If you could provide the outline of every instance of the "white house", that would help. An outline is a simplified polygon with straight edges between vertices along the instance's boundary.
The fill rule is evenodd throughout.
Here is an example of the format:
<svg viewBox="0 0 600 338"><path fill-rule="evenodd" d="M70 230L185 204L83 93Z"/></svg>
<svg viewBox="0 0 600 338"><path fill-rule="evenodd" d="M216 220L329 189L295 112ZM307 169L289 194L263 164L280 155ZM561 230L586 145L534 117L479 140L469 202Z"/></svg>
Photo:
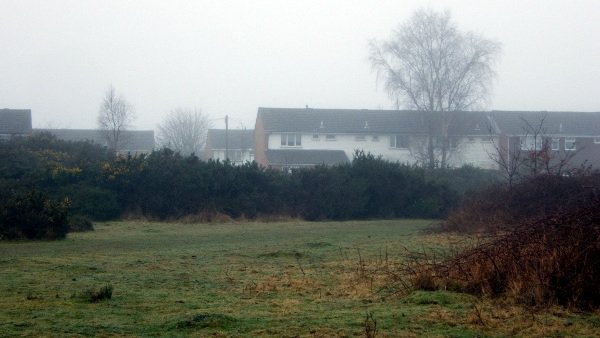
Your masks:
<svg viewBox="0 0 600 338"><path fill-rule="evenodd" d="M255 127L256 161L263 166L279 168L311 166L322 164L330 165L349 161L357 149L391 161L412 164L419 162L423 155L428 133L423 113L418 111L322 109L259 108ZM488 155L495 150L490 135L490 114L481 112L453 112L454 118L449 126L450 146L448 161L450 166L460 166L468 164L483 168L497 168L496 162ZM285 162L285 158L292 160Z"/></svg>

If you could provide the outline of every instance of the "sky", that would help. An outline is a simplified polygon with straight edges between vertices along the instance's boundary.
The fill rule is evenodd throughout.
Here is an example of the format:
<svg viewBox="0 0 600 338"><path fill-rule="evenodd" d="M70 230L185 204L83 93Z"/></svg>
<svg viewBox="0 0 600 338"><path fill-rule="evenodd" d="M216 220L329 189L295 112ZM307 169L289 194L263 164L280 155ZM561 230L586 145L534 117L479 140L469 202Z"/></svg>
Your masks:
<svg viewBox="0 0 600 338"><path fill-rule="evenodd" d="M258 107L378 109L394 109L393 102L377 79L368 59L370 39L384 40L417 9L449 10L459 29L478 33L502 43L503 50L496 67L496 76L487 110L600 111L600 1L591 0L449 1L368 0L289 1L285 0L213 1L37 0L0 0L0 108L31 109L34 128L96 128L96 119L104 93L111 85L134 106L136 116L132 129L154 129L173 108L197 107L210 118L214 128L224 128L224 116L229 115L231 128L253 128Z"/></svg>

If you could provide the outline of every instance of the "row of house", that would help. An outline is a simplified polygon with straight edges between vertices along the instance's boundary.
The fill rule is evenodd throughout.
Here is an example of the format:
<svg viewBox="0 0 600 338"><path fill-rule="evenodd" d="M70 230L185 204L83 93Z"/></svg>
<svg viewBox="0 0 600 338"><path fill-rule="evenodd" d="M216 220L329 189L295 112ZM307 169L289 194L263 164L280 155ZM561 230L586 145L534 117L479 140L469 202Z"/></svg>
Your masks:
<svg viewBox="0 0 600 338"><path fill-rule="evenodd" d="M516 158L514 154L528 154L545 150L552 158L561 159L569 158L569 166L578 167L584 163L596 167L600 167L600 112L471 111L467 112L452 112L447 124L442 124L443 116L408 110L372 110L360 109L266 108L262 107L258 109L254 130L209 130L203 158L208 159L229 160L236 164L255 161L263 167L283 170L320 165L331 165L347 163L352 160L354 153L359 150L396 162L414 164L423 160L424 150L430 131L444 129L447 136L447 165L454 167L465 165L498 170L500 157L506 161ZM106 140L99 131L88 129L32 129L31 109L0 109L0 139L46 132L64 140L75 141L87 140L105 146ZM142 131L127 130L123 134L119 152L132 154L151 152L154 148L154 132L150 130Z"/></svg>
<svg viewBox="0 0 600 338"><path fill-rule="evenodd" d="M31 109L0 109L0 139L7 139L12 137L27 136L39 133L49 133L55 136L59 139L69 141L89 141L104 146L108 146L106 136L102 131L91 129L38 129L32 128ZM150 130L127 130L122 132L120 141L118 147L118 152L125 154L138 154L151 152L155 147L154 131Z"/></svg>
<svg viewBox="0 0 600 338"><path fill-rule="evenodd" d="M322 164L331 165L350 162L356 150L361 150L391 161L412 164L422 161L424 149L432 123L439 129L444 116L407 110L323 109L303 108L258 108L255 131L228 130L230 141L226 146L224 130L209 130L206 151L207 158L220 159L230 158L236 163L253 160L265 167L285 170ZM569 158L571 166L579 166L583 163L597 167L600 163L600 112L471 111L467 112L451 112L451 118L445 126L449 141L447 166L456 167L469 164L481 168L498 169L500 156L509 161L516 154L544 150L561 159ZM226 147L230 156L224 155Z"/></svg>

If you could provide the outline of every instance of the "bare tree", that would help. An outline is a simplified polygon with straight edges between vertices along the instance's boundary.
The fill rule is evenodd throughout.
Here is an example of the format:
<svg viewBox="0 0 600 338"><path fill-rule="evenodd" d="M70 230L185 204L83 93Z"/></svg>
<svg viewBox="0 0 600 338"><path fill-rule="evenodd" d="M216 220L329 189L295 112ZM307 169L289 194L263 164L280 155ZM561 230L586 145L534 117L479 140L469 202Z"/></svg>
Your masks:
<svg viewBox="0 0 600 338"><path fill-rule="evenodd" d="M536 121L531 120L521 117L522 133L517 137L507 135L504 140L497 138L498 130L494 130L494 126L489 126L489 131L494 150L487 155L497 164L500 171L504 176L510 186L515 183L524 178L530 178L541 174L562 175L571 169L569 165L571 160L581 148L576 151L560 152L557 147L552 146L553 142L557 142L560 140L547 133L546 126L547 115L542 113Z"/></svg>
<svg viewBox="0 0 600 338"><path fill-rule="evenodd" d="M97 122L99 131L105 139L109 148L117 153L123 144L124 141L123 132L129 128L135 116L133 106L121 95L117 94L116 89L111 85L104 95L97 118Z"/></svg>
<svg viewBox="0 0 600 338"><path fill-rule="evenodd" d="M169 148L182 154L182 155L199 154L202 150L206 142L207 131L210 127L210 122L207 116L202 114L201 110L196 108L178 108L173 110L167 115L162 123L158 127L158 142L160 146Z"/></svg>
<svg viewBox="0 0 600 338"><path fill-rule="evenodd" d="M451 20L450 12L440 13L427 9L416 11L410 19L399 27L388 41L370 41L370 60L373 68L377 71L378 79L382 80L390 96L395 102L397 108L403 107L423 111L423 118L427 131L427 148L426 155L428 167L446 166L450 148L449 127L452 116L451 112L476 109L486 101L491 87L491 81L494 75L493 66L501 48L501 44L470 32L462 33Z"/></svg>

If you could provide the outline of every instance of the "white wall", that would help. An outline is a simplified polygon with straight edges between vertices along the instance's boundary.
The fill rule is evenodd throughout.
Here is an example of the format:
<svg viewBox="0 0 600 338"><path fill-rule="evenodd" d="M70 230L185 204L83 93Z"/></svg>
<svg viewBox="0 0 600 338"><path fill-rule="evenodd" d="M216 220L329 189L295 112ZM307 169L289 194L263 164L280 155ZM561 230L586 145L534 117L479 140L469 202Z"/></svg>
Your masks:
<svg viewBox="0 0 600 338"><path fill-rule="evenodd" d="M392 161L398 161L404 163L413 163L414 160L408 149L396 149L390 147L390 139L389 135L374 135L370 134L366 135L364 141L357 140L355 134L335 134L335 140L327 140L325 134L319 134L319 139L314 139L312 134L302 134L302 144L301 149L322 150L343 150L351 161L354 153L357 149L377 155L381 155L386 159ZM285 147L281 146L281 134L270 134L268 140L268 149L288 149L297 147ZM373 141L373 136L379 136L379 141Z"/></svg>
<svg viewBox="0 0 600 338"><path fill-rule="evenodd" d="M474 136L469 138L465 137L460 140L457 148L450 156L449 161L450 165L456 167L468 164L477 167L485 169L498 169L498 164L489 156L495 153L496 150L493 143L489 139L489 137Z"/></svg>
<svg viewBox="0 0 600 338"><path fill-rule="evenodd" d="M229 157L233 162L237 163L241 163L250 162L254 161L254 155L252 152L248 151L243 151L241 155L241 161L234 161L234 152L239 151L241 151L238 149L230 149L229 152ZM217 160L224 161L226 158L225 154L225 150L215 149L214 151L213 149L213 154L212 158L213 160Z"/></svg>
<svg viewBox="0 0 600 338"><path fill-rule="evenodd" d="M281 146L281 133L269 134L267 149L292 149L296 148L308 150L343 150L351 161L356 149L362 150L367 153L377 156L381 155L384 159L395 162L414 164L417 160L409 149L400 149L390 147L390 139L391 135L373 134L364 134L364 140L359 139L357 134L335 134L335 140L327 140L325 134L319 134L319 138L313 138L313 134L302 133L301 146L297 147ZM449 160L450 166L461 166L465 164L469 164L483 168L497 168L496 163L491 160L488 154L494 150L492 143L485 137L474 137L470 139L466 137L459 141L457 150L453 151ZM411 143L415 142L416 137L411 137ZM374 141L374 136L378 137L378 141Z"/></svg>

